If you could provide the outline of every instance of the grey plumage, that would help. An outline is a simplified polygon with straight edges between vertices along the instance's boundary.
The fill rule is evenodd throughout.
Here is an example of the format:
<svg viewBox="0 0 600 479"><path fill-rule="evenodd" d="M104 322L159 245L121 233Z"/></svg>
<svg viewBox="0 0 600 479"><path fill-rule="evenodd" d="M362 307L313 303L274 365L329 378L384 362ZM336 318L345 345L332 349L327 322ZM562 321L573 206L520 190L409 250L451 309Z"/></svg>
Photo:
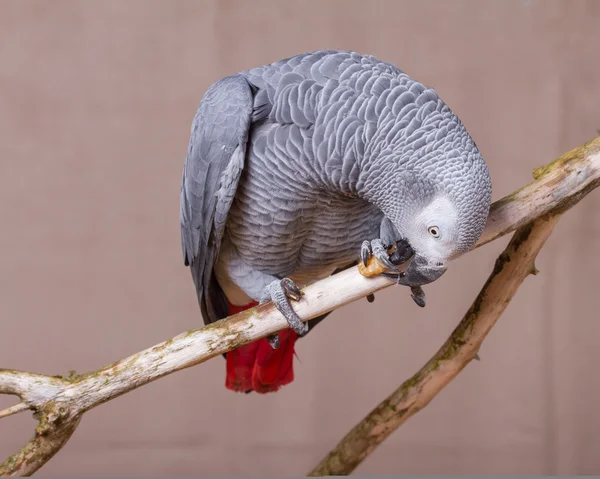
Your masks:
<svg viewBox="0 0 600 479"><path fill-rule="evenodd" d="M204 320L208 323L227 316L226 296L232 303L245 304L251 299L261 300L268 285L286 276L303 286L357 262L363 241L381 238L386 245L401 240L409 242L416 255L409 274L398 282L414 287L434 280L444 272L448 260L470 248L482 233L491 200L491 184L488 170L476 145L458 118L433 90L412 79L395 66L367 55L341 51L321 51L300 55L233 75L216 82L204 95L194 119L181 189L181 234L185 264L190 264ZM431 217L440 236L432 237Z"/></svg>

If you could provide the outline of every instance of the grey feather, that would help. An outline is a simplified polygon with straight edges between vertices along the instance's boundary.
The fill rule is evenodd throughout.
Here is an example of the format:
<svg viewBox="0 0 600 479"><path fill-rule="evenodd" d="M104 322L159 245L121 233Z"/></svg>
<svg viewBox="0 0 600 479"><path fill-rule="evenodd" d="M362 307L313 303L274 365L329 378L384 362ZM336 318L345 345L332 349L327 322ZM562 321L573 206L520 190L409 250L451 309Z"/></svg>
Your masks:
<svg viewBox="0 0 600 479"><path fill-rule="evenodd" d="M213 279L213 271L256 301L272 279L290 277L304 285L356 263L362 241L384 235L398 241L408 234L408 225L423 206L441 194L456 207L458 218L453 252L468 249L482 233L492 196L489 172L476 145L458 118L433 90L416 81L395 66L368 55L330 50L303 54L239 73L214 84L206 94L195 117L183 181L181 206L183 255L191 264L206 322L223 317L223 284ZM216 299L206 298L208 289L217 291Z"/></svg>
<svg viewBox="0 0 600 479"><path fill-rule="evenodd" d="M223 299L215 284L210 284L213 280L213 266L219 251L229 209L233 200L244 164L254 99L250 84L243 76L235 75L216 82L204 95L192 124L191 139L185 163L180 199L180 217L182 246L185 264L191 266L200 304L205 322L211 322L223 315ZM219 304L217 313L214 301ZM209 294L209 284L214 290Z"/></svg>

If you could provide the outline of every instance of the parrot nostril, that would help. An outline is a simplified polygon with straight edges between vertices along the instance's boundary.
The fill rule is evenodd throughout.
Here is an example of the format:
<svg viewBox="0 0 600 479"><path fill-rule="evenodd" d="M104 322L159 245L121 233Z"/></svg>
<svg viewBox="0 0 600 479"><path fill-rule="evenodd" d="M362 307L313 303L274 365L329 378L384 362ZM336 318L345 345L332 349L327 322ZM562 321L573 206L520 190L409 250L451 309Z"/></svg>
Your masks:
<svg viewBox="0 0 600 479"><path fill-rule="evenodd" d="M439 262L435 264L437 265L435 266L439 266L440 267L445 265L441 262Z"/></svg>

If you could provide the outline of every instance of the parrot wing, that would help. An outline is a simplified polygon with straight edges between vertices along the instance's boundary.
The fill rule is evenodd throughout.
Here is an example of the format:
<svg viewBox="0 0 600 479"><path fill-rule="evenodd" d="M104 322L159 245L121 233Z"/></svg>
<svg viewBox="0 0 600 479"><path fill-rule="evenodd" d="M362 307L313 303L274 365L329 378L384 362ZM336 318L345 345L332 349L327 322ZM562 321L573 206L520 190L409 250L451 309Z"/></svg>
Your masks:
<svg viewBox="0 0 600 479"><path fill-rule="evenodd" d="M228 315L227 301L214 276L213 267L219 251L225 228L226 220L244 167L249 131L253 118L255 88L242 75L232 75L218 81L209 88L201 101L193 121L188 152L185 160L180 199L181 242L185 265L190 266L204 322L208 324Z"/></svg>

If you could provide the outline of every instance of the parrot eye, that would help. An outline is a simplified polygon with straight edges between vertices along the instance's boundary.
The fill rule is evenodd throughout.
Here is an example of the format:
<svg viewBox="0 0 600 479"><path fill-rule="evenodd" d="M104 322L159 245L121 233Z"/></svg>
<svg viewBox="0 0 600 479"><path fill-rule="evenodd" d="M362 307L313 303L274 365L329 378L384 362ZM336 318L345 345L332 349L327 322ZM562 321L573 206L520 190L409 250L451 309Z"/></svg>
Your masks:
<svg viewBox="0 0 600 479"><path fill-rule="evenodd" d="M429 232L433 237L438 238L440 237L440 232L438 227L436 226L430 226L428 229Z"/></svg>

